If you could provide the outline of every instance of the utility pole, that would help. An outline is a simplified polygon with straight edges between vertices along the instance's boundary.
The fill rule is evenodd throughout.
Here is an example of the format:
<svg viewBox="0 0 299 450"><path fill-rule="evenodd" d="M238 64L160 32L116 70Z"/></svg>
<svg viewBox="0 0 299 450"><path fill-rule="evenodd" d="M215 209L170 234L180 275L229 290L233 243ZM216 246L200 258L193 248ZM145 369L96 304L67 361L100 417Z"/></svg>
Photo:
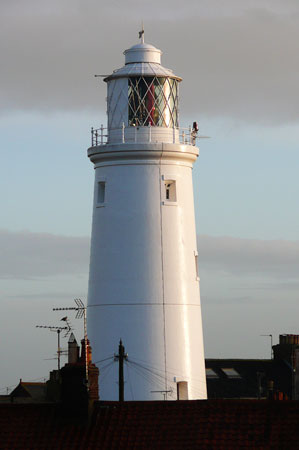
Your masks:
<svg viewBox="0 0 299 450"><path fill-rule="evenodd" d="M118 360L119 364L119 402L123 402L124 400L124 360L127 360L129 354L125 353L125 349L122 343L122 341L120 338L119 347L119 351L118 355L114 355L115 360Z"/></svg>

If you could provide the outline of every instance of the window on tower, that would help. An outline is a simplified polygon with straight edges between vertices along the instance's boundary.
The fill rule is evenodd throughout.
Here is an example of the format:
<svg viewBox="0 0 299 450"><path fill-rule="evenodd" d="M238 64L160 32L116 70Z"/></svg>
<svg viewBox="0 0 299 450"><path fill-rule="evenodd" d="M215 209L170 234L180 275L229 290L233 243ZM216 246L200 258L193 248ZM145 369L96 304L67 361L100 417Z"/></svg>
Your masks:
<svg viewBox="0 0 299 450"><path fill-rule="evenodd" d="M177 201L176 188L176 181L174 180L166 180L164 181L165 189L165 200L169 202L175 202Z"/></svg>
<svg viewBox="0 0 299 450"><path fill-rule="evenodd" d="M98 206L99 205L103 205L105 202L105 193L106 183L104 181L100 181L99 183L98 181L97 201Z"/></svg>
<svg viewBox="0 0 299 450"><path fill-rule="evenodd" d="M130 77L128 80L128 118L129 126L145 126L178 127L178 82L174 79L166 77L158 77Z"/></svg>

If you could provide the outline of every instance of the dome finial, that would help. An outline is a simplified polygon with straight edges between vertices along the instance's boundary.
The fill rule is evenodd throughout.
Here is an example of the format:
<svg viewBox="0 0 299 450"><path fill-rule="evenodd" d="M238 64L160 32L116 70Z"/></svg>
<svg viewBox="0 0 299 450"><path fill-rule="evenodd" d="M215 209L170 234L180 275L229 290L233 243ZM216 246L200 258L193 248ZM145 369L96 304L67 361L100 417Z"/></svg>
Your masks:
<svg viewBox="0 0 299 450"><path fill-rule="evenodd" d="M144 44L144 25L142 20L142 28L140 32L139 30L139 38L141 39L141 43Z"/></svg>

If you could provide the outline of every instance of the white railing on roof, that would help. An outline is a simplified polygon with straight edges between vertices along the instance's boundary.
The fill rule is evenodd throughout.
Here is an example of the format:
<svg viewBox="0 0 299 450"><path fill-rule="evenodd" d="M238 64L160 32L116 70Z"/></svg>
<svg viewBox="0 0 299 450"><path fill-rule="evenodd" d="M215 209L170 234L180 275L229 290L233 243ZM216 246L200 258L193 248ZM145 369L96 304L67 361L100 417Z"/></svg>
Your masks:
<svg viewBox="0 0 299 450"><path fill-rule="evenodd" d="M114 128L110 129L106 128L102 125L99 129L91 128L91 145L92 147L105 145L109 143L109 131L111 134L118 131L119 143L132 142L132 136L133 138L133 142L139 142L148 143L152 142L152 136L155 130L161 129L161 127L144 126L126 127L123 123L123 126L119 128ZM173 128L169 129L170 134L172 131L172 142L176 143L196 146L196 139L200 137L196 128L190 126L187 128ZM130 139L125 136L130 129ZM115 139L112 140L115 144Z"/></svg>

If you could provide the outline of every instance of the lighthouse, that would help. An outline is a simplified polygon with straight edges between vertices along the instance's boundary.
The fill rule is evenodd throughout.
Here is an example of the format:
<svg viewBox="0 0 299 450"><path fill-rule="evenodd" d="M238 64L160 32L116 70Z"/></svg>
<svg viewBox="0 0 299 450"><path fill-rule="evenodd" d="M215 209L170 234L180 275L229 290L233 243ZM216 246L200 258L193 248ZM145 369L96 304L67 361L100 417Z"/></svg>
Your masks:
<svg viewBox="0 0 299 450"><path fill-rule="evenodd" d="M95 177L87 315L88 335L92 346L94 362L112 359L121 338L128 354L125 364L125 400L206 399L206 384L198 268L198 262L192 178L192 169L200 150L195 146L197 126L185 130L179 129L179 83L183 80L161 64L161 51L145 42L142 30L139 43L124 51L125 65L103 79L107 84L107 128L92 129L92 145L88 150L88 156L95 167ZM101 400L118 400L118 371L116 365L109 372L101 371L99 383Z"/></svg>

